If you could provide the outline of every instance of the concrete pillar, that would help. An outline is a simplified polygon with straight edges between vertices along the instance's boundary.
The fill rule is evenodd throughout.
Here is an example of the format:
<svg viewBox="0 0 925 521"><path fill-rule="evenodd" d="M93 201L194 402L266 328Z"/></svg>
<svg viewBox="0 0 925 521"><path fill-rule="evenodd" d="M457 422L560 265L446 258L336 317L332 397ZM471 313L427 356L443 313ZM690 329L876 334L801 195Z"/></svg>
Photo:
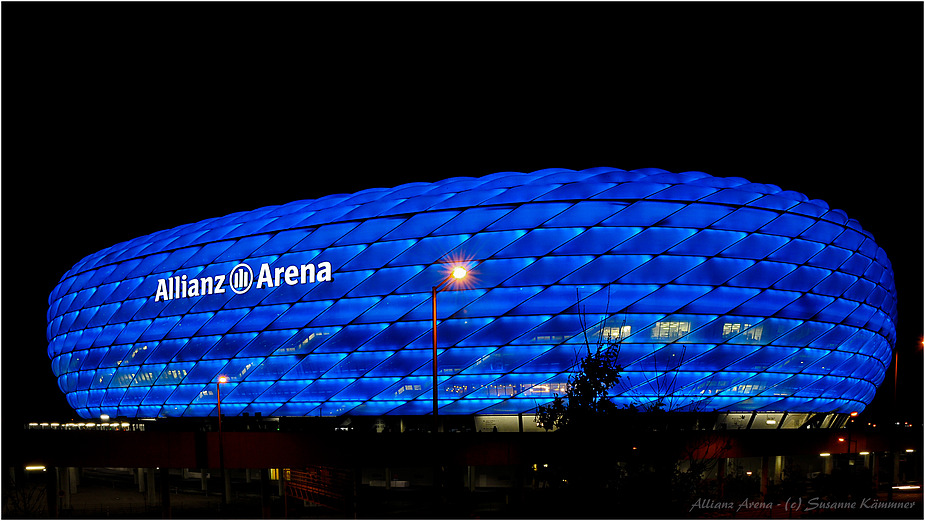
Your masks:
<svg viewBox="0 0 925 521"><path fill-rule="evenodd" d="M392 477L391 476L391 471L389 467L385 467L385 486L386 490L390 490L391 486Z"/></svg>
<svg viewBox="0 0 925 521"><path fill-rule="evenodd" d="M225 495L225 503L230 505L231 499L231 484L230 469L226 468L224 472L223 481L224 479Z"/></svg>
<svg viewBox="0 0 925 521"><path fill-rule="evenodd" d="M71 507L71 486L70 479L71 475L69 467L59 467L57 470L59 496L59 508L63 510L70 509Z"/></svg>
<svg viewBox="0 0 925 521"><path fill-rule="evenodd" d="M47 510L49 518L57 518L59 501L58 497L59 493L57 472L57 467L46 467L45 476Z"/></svg>
<svg viewBox="0 0 925 521"><path fill-rule="evenodd" d="M831 475L833 468L834 463L831 455L826 457L822 457L823 461L823 473L826 475Z"/></svg>
<svg viewBox="0 0 925 521"><path fill-rule="evenodd" d="M470 492L474 492L475 488L476 476L476 470L475 466L467 466L468 486Z"/></svg>
<svg viewBox="0 0 925 521"><path fill-rule="evenodd" d="M208 484L207 475L208 469L204 468L200 468L201 478L201 490L204 492L208 492Z"/></svg>
<svg viewBox="0 0 925 521"><path fill-rule="evenodd" d="M145 470L142 468L136 468L134 473L136 482L138 486L138 492L143 493L146 491L145 482Z"/></svg>
<svg viewBox="0 0 925 521"><path fill-rule="evenodd" d="M782 482L783 478L783 474L785 463L785 456L776 456L775 459L774 470L772 474L773 483L778 484Z"/></svg>
<svg viewBox="0 0 925 521"><path fill-rule="evenodd" d="M760 493L763 500L767 497L769 485L769 479L770 467L769 456L765 455L762 458L760 489Z"/></svg>
<svg viewBox="0 0 925 521"><path fill-rule="evenodd" d="M157 499L155 488L155 468L146 468L144 479L146 487L146 503L149 505L156 505Z"/></svg>
<svg viewBox="0 0 925 521"><path fill-rule="evenodd" d="M892 483L900 483L900 453L897 451L893 451L891 455L892 461Z"/></svg>
<svg viewBox="0 0 925 521"><path fill-rule="evenodd" d="M717 476L719 496L721 498L723 497L724 489L724 483L725 479L727 462L726 458L719 458L717 464Z"/></svg>
<svg viewBox="0 0 925 521"><path fill-rule="evenodd" d="M77 493L77 487L79 483L79 473L77 467L68 467L69 477L69 493L73 494Z"/></svg>
<svg viewBox="0 0 925 521"><path fill-rule="evenodd" d="M166 467L161 467L160 470L162 514L162 518L167 519L172 518L170 499L169 474L169 469Z"/></svg>
<svg viewBox="0 0 925 521"><path fill-rule="evenodd" d="M271 515L270 481L269 476L269 469L262 468L259 470L260 474L260 489L261 501L262 519L270 519Z"/></svg>

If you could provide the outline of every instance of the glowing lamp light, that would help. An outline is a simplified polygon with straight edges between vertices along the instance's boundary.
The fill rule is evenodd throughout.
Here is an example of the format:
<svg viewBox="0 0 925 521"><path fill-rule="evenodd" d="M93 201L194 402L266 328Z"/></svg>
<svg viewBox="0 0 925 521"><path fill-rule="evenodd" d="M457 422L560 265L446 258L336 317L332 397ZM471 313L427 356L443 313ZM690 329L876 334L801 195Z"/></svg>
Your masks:
<svg viewBox="0 0 925 521"><path fill-rule="evenodd" d="M871 454L867 451L862 451L864 452L859 452L859 455L863 455L865 456Z"/></svg>
<svg viewBox="0 0 925 521"><path fill-rule="evenodd" d="M855 417L858 416L858 412L856 411L852 412L850 414L851 417Z"/></svg>
<svg viewBox="0 0 925 521"><path fill-rule="evenodd" d="M906 449L905 452L908 453L913 453L914 451L914 449Z"/></svg>
<svg viewBox="0 0 925 521"><path fill-rule="evenodd" d="M845 440L845 438L843 437L839 437L838 440L840 442L844 442Z"/></svg>
<svg viewBox="0 0 925 521"><path fill-rule="evenodd" d="M460 266L453 269L452 273L453 277L457 279L461 279L467 276L467 272L466 268Z"/></svg>
<svg viewBox="0 0 925 521"><path fill-rule="evenodd" d="M832 455L829 453L820 453L820 456L823 457L828 457Z"/></svg>
<svg viewBox="0 0 925 521"><path fill-rule="evenodd" d="M218 383L227 383L229 379L228 378L227 376L220 376L218 379Z"/></svg>

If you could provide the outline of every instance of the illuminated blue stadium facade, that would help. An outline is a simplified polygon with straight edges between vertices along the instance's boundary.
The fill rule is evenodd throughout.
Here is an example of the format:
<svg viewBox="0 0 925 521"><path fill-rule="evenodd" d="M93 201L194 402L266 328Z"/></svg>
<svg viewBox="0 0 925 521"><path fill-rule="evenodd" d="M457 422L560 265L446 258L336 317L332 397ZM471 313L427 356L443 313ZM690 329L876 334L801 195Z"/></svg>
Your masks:
<svg viewBox="0 0 925 521"><path fill-rule="evenodd" d="M624 376L615 401L643 405L660 398L673 410L848 413L863 410L884 378L895 342L896 296L892 268L884 252L855 221L821 201L774 186L692 172L595 168L581 171L557 169L410 184L267 207L185 225L121 243L84 258L63 276L49 297L48 354L61 389L80 416L162 417L215 415L217 378L227 376L221 392L223 414L260 413L264 416L425 415L432 410L431 291L457 263L471 268L465 286L439 293L438 364L440 415L526 414L564 391L566 378L589 342L619 343Z"/></svg>

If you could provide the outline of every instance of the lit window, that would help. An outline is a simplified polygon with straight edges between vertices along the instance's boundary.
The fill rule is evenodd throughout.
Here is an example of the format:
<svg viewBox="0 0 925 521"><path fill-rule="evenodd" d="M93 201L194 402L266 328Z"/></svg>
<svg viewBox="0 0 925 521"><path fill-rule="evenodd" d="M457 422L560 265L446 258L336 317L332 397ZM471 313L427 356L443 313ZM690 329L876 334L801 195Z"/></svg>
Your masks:
<svg viewBox="0 0 925 521"><path fill-rule="evenodd" d="M676 339L689 333L691 328L691 322L687 321L661 321L656 323L652 330L652 338L657 339Z"/></svg>

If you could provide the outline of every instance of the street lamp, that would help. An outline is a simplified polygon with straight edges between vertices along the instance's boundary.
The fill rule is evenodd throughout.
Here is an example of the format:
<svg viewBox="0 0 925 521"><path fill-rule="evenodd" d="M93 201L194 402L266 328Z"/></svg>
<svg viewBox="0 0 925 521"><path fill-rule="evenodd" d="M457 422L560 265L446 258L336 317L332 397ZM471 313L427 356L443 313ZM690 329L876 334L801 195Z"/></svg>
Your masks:
<svg viewBox="0 0 925 521"><path fill-rule="evenodd" d="M457 266L437 285L432 287L432 345L433 349L432 353L433 375L433 432L436 433L438 429L438 386L437 377L438 373L437 362L437 306L436 301L438 292L446 289L451 283L460 281L468 275L468 270L462 266Z"/></svg>
<svg viewBox="0 0 925 521"><path fill-rule="evenodd" d="M225 484L226 478L224 460L222 424L221 405L220 384L229 382L227 376L220 376L217 381L216 385L217 393L217 407L218 419L219 441L220 473L222 477L221 494L221 503L220 508L223 508L226 501L226 488Z"/></svg>

